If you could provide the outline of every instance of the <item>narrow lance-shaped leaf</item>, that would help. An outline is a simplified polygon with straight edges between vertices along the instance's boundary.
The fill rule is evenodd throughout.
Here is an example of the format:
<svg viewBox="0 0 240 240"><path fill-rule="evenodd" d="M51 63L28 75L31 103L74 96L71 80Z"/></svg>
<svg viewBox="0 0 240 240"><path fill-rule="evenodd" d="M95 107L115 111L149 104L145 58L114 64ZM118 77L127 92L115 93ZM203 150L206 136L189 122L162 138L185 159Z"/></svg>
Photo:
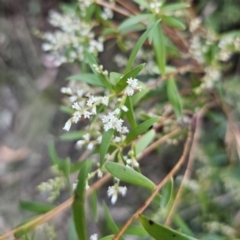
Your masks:
<svg viewBox="0 0 240 240"><path fill-rule="evenodd" d="M135 145L136 153L136 155L140 154L153 140L155 136L156 135L155 130L154 131L153 129L149 131L138 140Z"/></svg>
<svg viewBox="0 0 240 240"><path fill-rule="evenodd" d="M164 36L162 31L161 24L159 24L154 28L153 37L153 43L154 51L158 65L159 69L161 74L164 75L165 71L166 60L165 45Z"/></svg>
<svg viewBox="0 0 240 240"><path fill-rule="evenodd" d="M150 219L149 219L142 215L139 215L139 220L145 229L149 234L151 236L155 239L158 240L197 240L197 239L187 235L179 232L170 228L166 227L155 222Z"/></svg>
<svg viewBox="0 0 240 240"><path fill-rule="evenodd" d="M72 205L73 217L75 225L76 230L79 240L86 240L88 239L87 234L87 226L85 212L84 204L85 198L86 180L90 169L91 163L90 161L85 161L82 169L79 174L78 178L78 182L75 193L74 200Z"/></svg>
<svg viewBox="0 0 240 240"><path fill-rule="evenodd" d="M173 78L170 78L167 82L167 92L168 98L178 118L181 118L182 116L182 101L178 92L178 90L175 82Z"/></svg>
<svg viewBox="0 0 240 240"><path fill-rule="evenodd" d="M99 86L104 87L104 84L99 79L97 75L89 73L83 73L79 74L73 75L67 78L67 80L76 80L81 81L94 86Z"/></svg>
<svg viewBox="0 0 240 240"><path fill-rule="evenodd" d="M161 20L157 20L154 24L147 29L141 36L134 47L129 58L125 71L126 74L131 68L138 52L146 40L150 33L160 21Z"/></svg>
<svg viewBox="0 0 240 240"><path fill-rule="evenodd" d="M116 234L119 230L118 227L114 221L108 208L105 202L103 202L104 214L104 215L106 219L108 228L112 231L112 233ZM120 239L123 240L122 236Z"/></svg>
<svg viewBox="0 0 240 240"><path fill-rule="evenodd" d="M121 32L126 28L128 28L144 20L149 18L149 17L153 15L151 14L147 13L149 14L142 14L131 16L133 17L128 18L121 23L118 28L118 31Z"/></svg>
<svg viewBox="0 0 240 240"><path fill-rule="evenodd" d="M150 9L150 7L146 0L132 0L141 6L147 9Z"/></svg>
<svg viewBox="0 0 240 240"><path fill-rule="evenodd" d="M140 135L146 132L149 128L150 127L156 122L159 120L159 117L154 117L156 118L152 118L147 120L140 124L136 127L130 131L126 138L125 143L125 144L129 144L130 142L134 140Z"/></svg>
<svg viewBox="0 0 240 240"><path fill-rule="evenodd" d="M93 66L94 64L97 65L98 65L97 61L93 55L87 52L84 53L89 65L89 66L98 78L104 87L105 87L110 90L112 90L111 84L110 84L106 78L106 77L99 73L97 73Z"/></svg>
<svg viewBox="0 0 240 240"><path fill-rule="evenodd" d="M131 183L131 184L140 186L145 187L151 190L154 190L155 186L155 184L149 179L140 173L131 168L118 163L111 162L107 162L105 165L105 166L109 173L110 173L115 177L125 182Z"/></svg>
<svg viewBox="0 0 240 240"><path fill-rule="evenodd" d="M20 203L19 203L21 208L25 210L31 211L32 212L41 213L45 213L51 210L55 207L54 205L46 204L36 202L26 201L20 201Z"/></svg>
<svg viewBox="0 0 240 240"><path fill-rule="evenodd" d="M162 198L161 200L160 207L163 208L167 207L167 206L171 201L173 193L173 178L171 178L164 186L162 189L161 194Z"/></svg>
<svg viewBox="0 0 240 240"><path fill-rule="evenodd" d="M162 21L166 23L168 25L172 27L173 27L177 28L181 30L185 30L186 27L184 23L176 18L167 16L163 16L162 19Z"/></svg>
<svg viewBox="0 0 240 240"><path fill-rule="evenodd" d="M63 140L68 141L77 140L81 138L84 134L86 132L82 131L72 131L74 132L65 133L60 136L60 139Z"/></svg>
<svg viewBox="0 0 240 240"><path fill-rule="evenodd" d="M114 236L115 235L110 235L106 236L102 238L98 239L101 240L112 240Z"/></svg>
<svg viewBox="0 0 240 240"><path fill-rule="evenodd" d="M126 115L130 125L131 125L132 128L135 128L137 125L136 120L134 114L133 106L132 103L132 99L128 96L127 96L125 104L128 109L128 112L127 110Z"/></svg>
<svg viewBox="0 0 240 240"><path fill-rule="evenodd" d="M98 203L97 199L98 200L97 192L96 190L91 194L90 199L90 207L91 205L90 209L92 213L93 217L96 223L98 220Z"/></svg>
<svg viewBox="0 0 240 240"><path fill-rule="evenodd" d="M179 10L181 9L190 7L191 6L187 3L174 3L172 4L164 5L161 9L161 10L163 13L168 12Z"/></svg>
<svg viewBox="0 0 240 240"><path fill-rule="evenodd" d="M14 236L15 238L19 239L20 237L25 235L33 229L34 229L34 228L36 225L36 223L32 224L29 224L39 216L35 216L31 218L22 222L22 223L17 226L18 227L22 226L29 223L28 227L23 228L15 233Z"/></svg>
<svg viewBox="0 0 240 240"><path fill-rule="evenodd" d="M115 130L111 129L107 131L104 131L102 138L102 139L100 147L100 166L102 166L104 162L104 159L110 144L112 136L114 132L114 131Z"/></svg>
<svg viewBox="0 0 240 240"><path fill-rule="evenodd" d="M141 83L142 90L138 92L136 92L132 97L131 95L132 104L133 106L139 102L149 91L149 87L148 89L145 84Z"/></svg>
<svg viewBox="0 0 240 240"><path fill-rule="evenodd" d="M115 93L117 94L121 92L128 84L127 83L127 79L133 77L131 78L135 78L138 74L143 68L145 64L141 64L139 65L131 70L132 71L127 72L119 81L116 85L114 89Z"/></svg>

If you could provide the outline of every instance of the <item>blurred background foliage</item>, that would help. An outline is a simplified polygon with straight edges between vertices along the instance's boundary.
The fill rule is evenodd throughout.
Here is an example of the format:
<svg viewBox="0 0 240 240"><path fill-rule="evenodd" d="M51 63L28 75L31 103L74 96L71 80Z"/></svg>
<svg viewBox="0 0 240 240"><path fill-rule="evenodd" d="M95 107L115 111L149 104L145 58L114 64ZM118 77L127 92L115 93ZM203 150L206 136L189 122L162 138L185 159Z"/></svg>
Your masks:
<svg viewBox="0 0 240 240"><path fill-rule="evenodd" d="M49 158L47 149L49 142L54 141L59 155L64 158L68 156L77 159L78 153L74 147L73 143L60 141L59 137L62 133L62 128L67 118L59 109L62 97L59 90L65 83L66 77L77 72L79 68L75 65L65 65L58 68L53 67L41 49L41 40L35 37L34 32L38 29L45 32L53 29L47 22L49 9L59 10L61 5L70 4L74 1L44 0L17 0L0 0L0 193L0 231L6 232L18 224L29 215L19 209L17 202L21 199L44 201L45 197L38 192L35 188L38 184L52 176L49 166ZM227 239L239 239L240 219L240 166L235 144L225 112L216 106L203 120L203 131L197 154L198 158L196 164L193 179L186 188L183 200L179 207L179 213L187 224L176 218L174 221L177 227L181 226L182 230L188 233L192 231L202 233L203 227L208 234L203 234L204 239L214 240ZM209 1L205 0L196 0L192 2L197 14L202 16L207 25L222 33L232 30L239 31L240 25L240 1L230 0ZM225 73L224 80L218 90L223 101L227 103L227 111L234 115L235 119L240 119L240 97L239 93L240 85L239 79L240 69L240 61L239 54L235 54ZM143 160L142 165L145 171L152 172L152 178L166 174L175 163L171 160L164 162L164 158L173 159L181 152L182 146L166 146L161 147L163 152L160 164L150 166ZM68 234L69 225L64 223L69 217L69 212L63 214L55 222L57 227L58 239L65 239ZM117 209L114 215L120 222L124 220L129 209L125 209L124 201L113 208ZM139 201L138 189L135 196L127 200L131 205ZM63 192L57 203L67 198L67 195ZM108 61L103 52L102 61ZM150 158L156 158L156 154Z"/></svg>

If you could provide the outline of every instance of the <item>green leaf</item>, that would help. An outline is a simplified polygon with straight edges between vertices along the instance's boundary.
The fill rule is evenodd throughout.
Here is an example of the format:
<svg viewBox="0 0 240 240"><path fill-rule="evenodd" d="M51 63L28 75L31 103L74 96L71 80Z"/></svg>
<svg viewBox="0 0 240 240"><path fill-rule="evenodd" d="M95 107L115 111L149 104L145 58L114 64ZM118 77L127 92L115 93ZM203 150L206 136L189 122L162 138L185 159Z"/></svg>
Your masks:
<svg viewBox="0 0 240 240"><path fill-rule="evenodd" d="M197 239L172 229L159 224L149 219L142 215L139 215L139 221L140 221L142 225L149 234L151 236L155 239L158 240L197 240Z"/></svg>
<svg viewBox="0 0 240 240"><path fill-rule="evenodd" d="M127 110L126 115L130 125L131 125L132 128L135 128L137 125L136 120L134 114L134 112L131 99L128 95L126 99L125 105L128 109L128 112Z"/></svg>
<svg viewBox="0 0 240 240"><path fill-rule="evenodd" d="M46 204L36 202L26 201L20 201L19 204L22 209L27 210L33 212L39 213L42 214L40 213L45 213L51 210L55 207L54 205Z"/></svg>
<svg viewBox="0 0 240 240"><path fill-rule="evenodd" d="M167 82L167 92L168 98L178 118L181 118L182 116L182 101L178 92L178 90L175 82L173 78L170 78Z"/></svg>
<svg viewBox="0 0 240 240"><path fill-rule="evenodd" d="M84 162L79 162L71 164L70 169L70 173L73 173L77 171L82 170L80 169L84 166Z"/></svg>
<svg viewBox="0 0 240 240"><path fill-rule="evenodd" d="M84 204L85 196L86 180L88 176L88 174L90 170L91 162L89 161L85 161L82 169L79 174L78 178L78 182L75 193L74 200L72 205L73 217L75 225L76 230L79 240L86 240L88 239L87 234L87 226L85 212Z"/></svg>
<svg viewBox="0 0 240 240"><path fill-rule="evenodd" d="M140 173L131 168L118 163L111 162L107 162L105 165L106 169L115 177L125 182L131 183L131 184L140 186L145 187L151 190L154 190L155 186L155 184L149 179Z"/></svg>
<svg viewBox="0 0 240 240"><path fill-rule="evenodd" d="M93 217L96 223L98 220L98 201L97 194L97 190L96 190L94 191L93 192L90 197L90 210L92 213Z"/></svg>
<svg viewBox="0 0 240 240"><path fill-rule="evenodd" d="M128 61L127 64L125 71L125 73L129 72L129 71L131 68L135 59L136 59L137 54L140 49L146 40L150 33L160 21L161 20L157 20L154 24L147 29L141 36L134 47L132 51Z"/></svg>
<svg viewBox="0 0 240 240"><path fill-rule="evenodd" d="M24 236L24 240L30 240L30 239L26 233Z"/></svg>
<svg viewBox="0 0 240 240"><path fill-rule="evenodd" d="M51 142L48 146L48 152L51 160L53 164L59 166L61 161L61 160L58 156L56 152L56 150L53 142Z"/></svg>
<svg viewBox="0 0 240 240"><path fill-rule="evenodd" d="M83 136L85 132L83 131L72 131L74 132L65 133L60 136L60 139L63 140L67 141L78 140Z"/></svg>
<svg viewBox="0 0 240 240"><path fill-rule="evenodd" d="M115 130L111 129L107 131L104 131L102 138L101 144L100 147L100 166L101 168L104 162L104 159L110 144L112 136L113 136L114 131Z"/></svg>
<svg viewBox="0 0 240 240"><path fill-rule="evenodd" d="M106 236L98 240L112 240L114 236L115 235L109 235L107 236Z"/></svg>
<svg viewBox="0 0 240 240"><path fill-rule="evenodd" d="M173 178L171 178L164 186L162 189L161 194L162 198L161 200L160 207L164 209L165 208L170 204L173 196Z"/></svg>
<svg viewBox="0 0 240 240"><path fill-rule="evenodd" d="M119 230L111 215L111 214L105 202L103 202L104 214L104 215L106 219L108 228L112 231L112 233L116 234ZM122 239L124 238L120 237L121 240L124 240Z"/></svg>
<svg viewBox="0 0 240 240"><path fill-rule="evenodd" d="M126 229L125 234L130 235L139 236L143 236L147 235L147 234L146 230L141 226L143 225L131 225Z"/></svg>
<svg viewBox="0 0 240 240"><path fill-rule="evenodd" d="M68 106L65 106L61 105L60 108L61 111L63 112L71 115L72 114L76 111L75 110Z"/></svg>
<svg viewBox="0 0 240 240"><path fill-rule="evenodd" d="M83 73L79 74L73 75L67 78L67 80L76 80L84 82L91 85L96 86L104 87L104 85L95 74L89 73Z"/></svg>
<svg viewBox="0 0 240 240"><path fill-rule="evenodd" d="M110 80L111 84L115 86L119 81L123 75L119 73L115 72L111 72L110 75Z"/></svg>
<svg viewBox="0 0 240 240"><path fill-rule="evenodd" d="M145 87L147 86L145 85L142 83L141 82L142 90L136 93L132 96L131 97L133 106L137 104L149 91L149 88Z"/></svg>
<svg viewBox="0 0 240 240"><path fill-rule="evenodd" d="M176 211L173 215L173 221L176 226L180 228L182 232L189 235L193 235L193 232L192 231Z"/></svg>
<svg viewBox="0 0 240 240"><path fill-rule="evenodd" d="M130 143L130 142L134 140L140 135L146 132L149 128L150 127L156 122L159 120L159 117L154 117L156 118L152 118L147 120L140 124L136 127L130 131L126 137L125 142L126 145Z"/></svg>
<svg viewBox="0 0 240 240"><path fill-rule="evenodd" d="M29 225L29 226L18 231L14 234L14 237L18 239L19 238L22 236L26 235L27 233L33 229L36 225L36 223L32 224ZM34 216L34 217L28 219L22 222L21 224L17 225L17 227L16 228L24 225L31 222L31 221L35 220L38 216Z"/></svg>
<svg viewBox="0 0 240 240"><path fill-rule="evenodd" d="M136 153L136 155L140 154L153 140L154 139L156 134L155 129L154 131L153 129L149 131L138 140L135 145Z"/></svg>
<svg viewBox="0 0 240 240"><path fill-rule="evenodd" d="M159 25L157 25L153 32L153 43L154 51L158 65L159 70L162 75L164 75L165 71L166 59L165 46L164 37L160 23Z"/></svg>
<svg viewBox="0 0 240 240"><path fill-rule="evenodd" d="M121 23L118 28L118 31L121 32L125 30L125 28L127 28L131 27L136 24L144 20L149 18L149 17L153 15L151 14L147 13L149 14L139 14L128 18Z"/></svg>
<svg viewBox="0 0 240 240"><path fill-rule="evenodd" d="M128 84L127 83L127 79L131 77L134 78L138 75L138 74L143 68L145 64L141 64L139 65L128 72L123 76L122 77L116 85L114 89L115 93L117 94L121 92L121 91L125 89Z"/></svg>
<svg viewBox="0 0 240 240"><path fill-rule="evenodd" d="M96 58L91 54L85 51L85 58L86 58L89 65L89 66L94 73L97 77L104 87L110 90L112 90L111 84L108 81L104 75L97 72L96 71L93 66L94 64L97 65L98 65Z"/></svg>
<svg viewBox="0 0 240 240"><path fill-rule="evenodd" d="M146 0L132 0L141 6L147 9L150 9L150 7Z"/></svg>
<svg viewBox="0 0 240 240"><path fill-rule="evenodd" d="M161 9L161 10L163 13L168 12L179 10L184 8L188 8L191 6L187 3L173 3L175 4L164 5Z"/></svg>
<svg viewBox="0 0 240 240"><path fill-rule="evenodd" d="M78 238L75 227L74 223L73 216L72 216L69 221L68 228L68 239L71 240L78 240Z"/></svg>
<svg viewBox="0 0 240 240"><path fill-rule="evenodd" d="M186 28L185 24L181 21L173 17L166 16L162 16L162 21L168 25L172 27L173 27L177 28L181 30L185 30Z"/></svg>

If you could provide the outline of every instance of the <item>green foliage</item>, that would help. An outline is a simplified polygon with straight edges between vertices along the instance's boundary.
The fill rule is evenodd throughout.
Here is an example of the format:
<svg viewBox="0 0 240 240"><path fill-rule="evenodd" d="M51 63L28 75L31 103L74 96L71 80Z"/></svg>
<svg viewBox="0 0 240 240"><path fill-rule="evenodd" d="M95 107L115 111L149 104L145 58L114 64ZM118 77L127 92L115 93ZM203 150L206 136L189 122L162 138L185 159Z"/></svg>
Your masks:
<svg viewBox="0 0 240 240"><path fill-rule="evenodd" d="M134 0L129 2L106 6L100 0L88 5L82 1L70 8L64 8L67 15L53 15L51 23L58 28L58 35L43 34L43 38L46 42L43 47L55 60L56 67L67 62L77 62L80 67L79 73L67 78L68 86L60 90L66 95L65 102L67 106L61 106L61 110L70 116L63 129L68 132L75 123L77 130L61 134L60 141L76 141L77 151L83 152L81 157L70 154L71 158L60 158L53 143L49 144L48 151L56 177L41 184L40 191L49 191L54 201L66 184L73 199L72 208L72 221L69 228L70 239L88 240L89 230L95 221L98 227L101 221L106 223L99 232L100 239L112 239L120 232L119 240L130 234L142 240L150 238L162 240L228 239L234 240L240 237L237 219L240 199L239 138L239 132L236 120L240 115L238 84L238 77L232 77L231 56L240 52L240 35L238 30L220 34L214 31L212 25L219 25L212 20L202 21L191 14L194 6L178 1L156 1ZM141 202L142 207L138 208L139 203L131 204L132 210L123 220L131 219L122 227L126 230L121 232L120 225L104 201L103 206L103 217L100 213L99 202L105 190L104 185L110 178L114 183L108 187L107 194L112 204L116 203L119 193L126 198L134 198L121 183L127 183L130 189L140 189L138 201L145 198L145 202ZM55 205L26 201L20 201L20 208L40 214L44 214L52 210L54 215ZM118 45L117 54L112 53L107 56L107 61L100 62L106 55L104 47L111 48L107 39L113 39L113 43ZM17 232L14 236L29 239L27 233L35 228L33 223ZM221 200L225 195L229 196L228 203L230 207L226 212ZM72 174L78 175L74 192L71 187ZM126 18L112 17L111 8ZM89 202L91 216L86 215L85 202ZM164 226L167 221L174 223L170 227ZM188 137L194 136L187 142L185 134L188 130ZM236 10L229 5L234 16ZM130 205L131 199L122 204ZM96 239L96 235L91 235L90 240ZM142 215L144 209L149 218ZM188 164L182 164L184 160L189 160ZM147 166L147 174L142 166ZM97 56L101 52L103 58ZM180 228L179 232L172 228ZM111 66L115 60L115 67ZM143 156L143 165L140 161Z"/></svg>

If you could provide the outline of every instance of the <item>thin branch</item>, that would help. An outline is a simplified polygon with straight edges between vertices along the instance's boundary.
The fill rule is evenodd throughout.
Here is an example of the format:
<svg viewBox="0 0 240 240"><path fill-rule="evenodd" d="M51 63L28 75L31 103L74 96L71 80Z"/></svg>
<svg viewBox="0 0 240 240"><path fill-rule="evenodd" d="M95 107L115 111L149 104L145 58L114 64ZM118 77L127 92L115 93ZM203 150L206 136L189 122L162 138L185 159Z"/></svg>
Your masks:
<svg viewBox="0 0 240 240"><path fill-rule="evenodd" d="M41 216L17 228L16 228L9 232L1 236L0 235L0 240L3 240L11 236L19 231L27 228L31 228L31 230L33 230L44 223L50 220L55 216L62 212L70 207L73 202L73 197L72 197L67 200L52 210ZM93 184L86 192L86 196L90 195L94 190L99 188L101 186L111 178L111 176L109 173L102 178Z"/></svg>
<svg viewBox="0 0 240 240"><path fill-rule="evenodd" d="M163 81L175 76L176 75L180 73L181 74L188 72L202 72L202 70L191 65L187 65L187 66L180 67L173 72L165 75L161 77L158 81L148 84L147 85L148 88L150 89L154 88L162 82L163 82Z"/></svg>
<svg viewBox="0 0 240 240"><path fill-rule="evenodd" d="M131 16L130 12L125 10L125 9L115 5L109 3L101 0L95 0L96 5L97 4L108 8L125 16L129 17Z"/></svg>
<svg viewBox="0 0 240 240"><path fill-rule="evenodd" d="M192 130L190 126L187 139L185 143L183 153L176 165L173 168L167 175L155 188L155 189L148 199L145 202L128 220L120 230L114 237L113 240L118 240L123 234L128 227L138 216L138 215L142 213L152 201L159 191L170 178L178 171L180 167L183 163L188 153L192 140Z"/></svg>
<svg viewBox="0 0 240 240"><path fill-rule="evenodd" d="M64 211L70 207L73 201L73 197L72 197L67 200L52 210L41 216L17 228L16 228L9 232L1 236L0 235L0 240L3 240L11 236L19 231L27 228L31 228L31 230L33 230L39 226L50 220L57 215ZM164 142L171 137L180 132L180 128L178 128L166 135L159 139L155 142L153 143L147 148L145 150L139 158L139 159L146 155L152 151L158 146ZM95 189L98 189L112 177L109 173L102 178L90 186L90 187L86 192L86 196L90 195Z"/></svg>

